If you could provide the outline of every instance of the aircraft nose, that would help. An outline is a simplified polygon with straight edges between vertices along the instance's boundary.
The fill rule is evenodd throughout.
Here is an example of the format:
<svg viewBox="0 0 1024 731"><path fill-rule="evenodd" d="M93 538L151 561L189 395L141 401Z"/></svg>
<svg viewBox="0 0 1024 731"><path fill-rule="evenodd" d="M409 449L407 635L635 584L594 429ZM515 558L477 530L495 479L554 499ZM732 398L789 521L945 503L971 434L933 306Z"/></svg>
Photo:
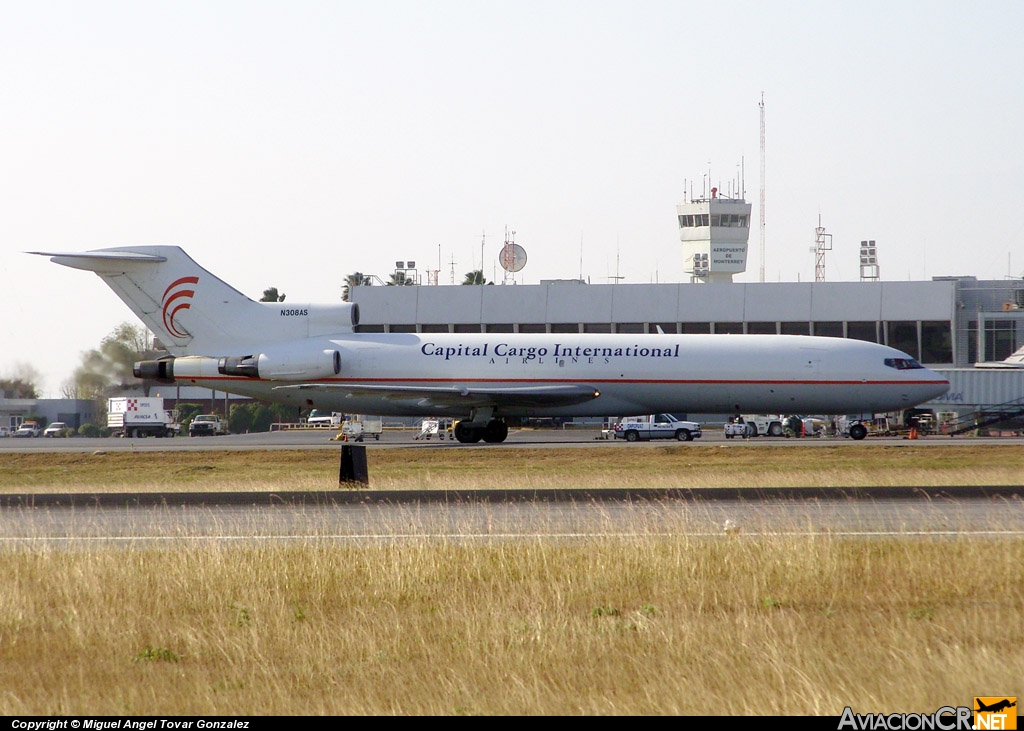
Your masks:
<svg viewBox="0 0 1024 731"><path fill-rule="evenodd" d="M950 382L946 377L933 371L926 369L928 377L928 382L922 387L925 395L925 401L937 398L945 394L950 389Z"/></svg>

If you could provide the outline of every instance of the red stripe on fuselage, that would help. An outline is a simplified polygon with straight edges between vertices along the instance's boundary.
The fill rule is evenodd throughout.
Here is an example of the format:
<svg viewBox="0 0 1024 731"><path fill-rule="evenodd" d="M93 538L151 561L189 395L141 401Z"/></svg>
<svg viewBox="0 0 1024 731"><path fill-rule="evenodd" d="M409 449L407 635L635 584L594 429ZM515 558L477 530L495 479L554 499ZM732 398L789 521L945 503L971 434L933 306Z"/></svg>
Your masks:
<svg viewBox="0 0 1024 731"><path fill-rule="evenodd" d="M949 385L949 381L859 380L765 380L753 379L749 380L695 379L613 379L607 378L541 379L477 378L458 379L452 378L364 378L356 379L323 378L310 380L309 383L396 385L423 384L513 383L545 385L554 383L575 384L643 384L696 385L826 385L928 385L932 386ZM197 377L185 376L179 380L227 381L281 383L290 383L286 381L266 379L257 379L235 376L211 376Z"/></svg>

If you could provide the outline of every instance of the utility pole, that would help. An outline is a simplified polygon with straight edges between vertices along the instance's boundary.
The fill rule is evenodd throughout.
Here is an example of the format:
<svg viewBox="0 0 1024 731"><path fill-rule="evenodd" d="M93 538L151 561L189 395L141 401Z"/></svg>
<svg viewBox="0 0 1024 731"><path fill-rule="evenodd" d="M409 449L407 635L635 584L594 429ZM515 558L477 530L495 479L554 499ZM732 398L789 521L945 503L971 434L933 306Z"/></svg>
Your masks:
<svg viewBox="0 0 1024 731"><path fill-rule="evenodd" d="M765 113L764 94L762 91L761 100L759 104L760 112L760 209L759 213L760 241L760 282L764 284L765 278L765 159Z"/></svg>

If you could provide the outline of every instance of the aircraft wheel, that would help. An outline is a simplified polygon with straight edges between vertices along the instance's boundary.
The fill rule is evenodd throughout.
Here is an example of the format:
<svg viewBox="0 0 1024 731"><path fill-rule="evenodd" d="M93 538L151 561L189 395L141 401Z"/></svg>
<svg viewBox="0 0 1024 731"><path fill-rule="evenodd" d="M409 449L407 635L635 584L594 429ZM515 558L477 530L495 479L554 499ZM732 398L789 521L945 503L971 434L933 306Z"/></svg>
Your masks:
<svg viewBox="0 0 1024 731"><path fill-rule="evenodd" d="M508 426L502 419L492 419L483 430L483 440L488 443L499 443L504 442L508 434Z"/></svg>
<svg viewBox="0 0 1024 731"><path fill-rule="evenodd" d="M474 443L479 442L482 436L480 429L471 427L467 424L461 422L455 426L455 439L461 443Z"/></svg>
<svg viewBox="0 0 1024 731"><path fill-rule="evenodd" d="M860 440L864 439L867 435L867 429L861 424L856 424L850 427L849 432L850 437L855 440Z"/></svg>

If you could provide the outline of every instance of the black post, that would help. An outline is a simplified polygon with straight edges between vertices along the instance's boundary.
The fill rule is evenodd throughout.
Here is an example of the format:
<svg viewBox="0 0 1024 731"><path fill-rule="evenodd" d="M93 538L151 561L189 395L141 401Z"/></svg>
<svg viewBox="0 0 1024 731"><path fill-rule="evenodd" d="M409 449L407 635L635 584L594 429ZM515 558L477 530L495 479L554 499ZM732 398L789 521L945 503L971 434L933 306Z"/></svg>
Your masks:
<svg viewBox="0 0 1024 731"><path fill-rule="evenodd" d="M350 487L356 487L369 484L365 445L342 444L339 479L339 486Z"/></svg>

